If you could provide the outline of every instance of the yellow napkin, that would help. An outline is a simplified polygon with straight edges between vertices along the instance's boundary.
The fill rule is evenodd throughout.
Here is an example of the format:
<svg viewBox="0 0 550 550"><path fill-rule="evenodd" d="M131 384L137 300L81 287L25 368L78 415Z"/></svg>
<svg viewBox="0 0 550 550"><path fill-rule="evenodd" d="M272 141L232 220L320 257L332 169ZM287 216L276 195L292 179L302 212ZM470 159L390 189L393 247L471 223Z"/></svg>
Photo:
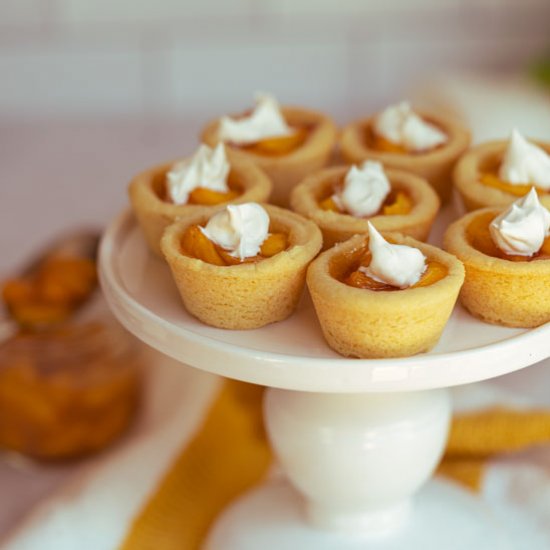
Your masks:
<svg viewBox="0 0 550 550"><path fill-rule="evenodd" d="M214 519L231 500L264 478L271 461L271 457L262 427L261 399L264 388L234 381L226 381L219 395L215 400L203 425L192 442L183 449L156 491L146 504L132 525L120 550L189 550L198 549ZM438 472L476 491L480 486L486 465L492 457L550 441L550 411L522 408L507 408L491 405L484 407L479 405L455 415L446 452Z"/></svg>
<svg viewBox="0 0 550 550"><path fill-rule="evenodd" d="M450 435L444 459L439 468L439 473L449 476L475 490L479 489L482 479L485 463L496 455L522 450L536 445L550 442L550 412L539 410L524 411L496 407L485 410L458 415L453 418Z"/></svg>
<svg viewBox="0 0 550 550"><path fill-rule="evenodd" d="M271 455L263 430L261 407L263 387L227 380L206 417L204 424L190 444L185 447L133 524L122 546L121 550L189 550L198 548L210 525L221 510L234 498L261 480L270 465Z"/></svg>

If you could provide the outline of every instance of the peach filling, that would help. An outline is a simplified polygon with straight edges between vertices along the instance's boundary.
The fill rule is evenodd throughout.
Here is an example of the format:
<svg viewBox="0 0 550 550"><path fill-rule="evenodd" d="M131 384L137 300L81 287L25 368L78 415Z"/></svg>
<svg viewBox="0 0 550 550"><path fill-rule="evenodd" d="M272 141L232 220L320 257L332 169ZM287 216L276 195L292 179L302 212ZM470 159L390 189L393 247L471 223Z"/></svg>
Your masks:
<svg viewBox="0 0 550 550"><path fill-rule="evenodd" d="M546 260L550 259L550 237L546 238L540 250L532 256L510 255L499 249L494 242L490 233L489 226L495 216L489 212L478 216L470 223L466 230L466 236L472 247L489 256L516 262L527 262L537 260Z"/></svg>
<svg viewBox="0 0 550 550"><path fill-rule="evenodd" d="M251 144L241 145L232 143L231 145L246 151L267 156L282 156L290 153L302 145L306 140L309 134L309 129L303 125L298 127L291 127L294 131L289 136L270 137Z"/></svg>
<svg viewBox="0 0 550 550"><path fill-rule="evenodd" d="M391 191L386 198L380 210L371 216L382 215L405 215L409 214L413 207L412 199L403 191ZM332 196L326 198L319 201L319 206L322 210L331 211L339 213L346 213L338 207ZM340 188L342 187L338 185L336 189Z"/></svg>
<svg viewBox="0 0 550 550"><path fill-rule="evenodd" d="M495 168L494 170L489 170L481 173L479 179L481 183L487 186L498 189L507 193L520 197L528 193L534 185L530 184L513 184L500 179L498 172ZM545 191L535 186L537 194L541 195L545 193Z"/></svg>
<svg viewBox="0 0 550 550"><path fill-rule="evenodd" d="M225 192L221 192L199 187L192 191L189 196L188 204L205 205L203 206L217 205L235 200L239 196L239 192L232 190Z"/></svg>
<svg viewBox="0 0 550 550"><path fill-rule="evenodd" d="M365 141L368 148L381 152L399 154L421 154L441 147L441 145L431 148L418 151L409 150L404 146L391 141L377 134L372 127L368 126L365 130Z"/></svg>
<svg viewBox="0 0 550 550"><path fill-rule="evenodd" d="M233 256L226 250L214 243L206 237L200 229L198 225L194 225L187 228L182 238L181 244L183 253L188 256L192 257L217 266L227 266L236 265L244 263L254 263L264 259L269 258L284 250L288 247L288 239L286 234L282 233L270 233L261 246L259 254L253 257L242 259Z"/></svg>
<svg viewBox="0 0 550 550"><path fill-rule="evenodd" d="M361 267L366 267L370 264L371 258L370 252L366 251L357 265L356 265L344 275L342 282L350 286L358 288L371 290L394 291L400 289L389 284L380 282L370 277L358 269ZM448 271L446 266L434 260L428 260L426 269L418 282L409 288L416 288L429 286L444 278L447 275Z"/></svg>
<svg viewBox="0 0 550 550"><path fill-rule="evenodd" d="M11 314L17 322L26 327L33 327L54 324L65 321L80 304L84 302L95 288L97 283L96 266L92 260L73 257L53 257L46 260L32 276L6 280L3 286L2 297Z"/></svg>
<svg viewBox="0 0 550 550"><path fill-rule="evenodd" d="M229 189L227 192L221 192L202 187L198 187L189 193L189 197L186 204L209 206L217 205L233 201L239 197L242 193L241 186L232 172L230 172L228 178L227 184ZM155 178L152 184L153 190L160 200L170 203L172 203L168 190L166 179L166 175L162 174Z"/></svg>

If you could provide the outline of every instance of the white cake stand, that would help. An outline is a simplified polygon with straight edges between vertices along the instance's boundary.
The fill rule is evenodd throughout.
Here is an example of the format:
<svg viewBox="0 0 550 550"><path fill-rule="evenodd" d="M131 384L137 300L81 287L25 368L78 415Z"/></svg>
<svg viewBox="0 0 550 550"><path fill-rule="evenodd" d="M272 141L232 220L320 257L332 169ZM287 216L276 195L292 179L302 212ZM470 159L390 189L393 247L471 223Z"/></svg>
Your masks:
<svg viewBox="0 0 550 550"><path fill-rule="evenodd" d="M265 400L265 423L273 449L285 476L274 476L259 488L248 493L225 511L208 538L207 547L212 550L361 549L407 550L508 548L503 527L494 523L488 510L473 496L449 482L429 480L444 450L450 419L449 387L490 378L523 368L550 356L550 325L531 330L497 327L476 320L457 305L438 345L430 353L403 359L369 360L346 359L333 352L325 342L307 294L294 315L288 320L253 331L229 331L205 326L184 311L167 266L149 253L131 214L123 213L107 229L100 250L100 276L105 296L118 319L139 338L160 351L194 367L227 377L269 386ZM438 221L442 228L454 214L449 209Z"/></svg>

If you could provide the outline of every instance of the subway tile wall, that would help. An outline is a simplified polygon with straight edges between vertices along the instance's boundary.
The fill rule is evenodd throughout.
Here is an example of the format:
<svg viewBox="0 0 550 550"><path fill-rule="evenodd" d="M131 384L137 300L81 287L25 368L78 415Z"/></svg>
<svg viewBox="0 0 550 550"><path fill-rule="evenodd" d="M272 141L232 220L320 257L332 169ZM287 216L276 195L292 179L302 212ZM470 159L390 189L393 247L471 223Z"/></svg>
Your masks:
<svg viewBox="0 0 550 550"><path fill-rule="evenodd" d="M126 115L164 117L184 115L211 116L228 111L238 111L248 104L253 90L273 91L284 103L300 103L329 110L342 119L359 109L372 109L403 96L409 88L431 76L457 71L511 71L524 69L530 60L550 47L550 0L313 0L0 0L0 117L21 118L84 115Z"/></svg>

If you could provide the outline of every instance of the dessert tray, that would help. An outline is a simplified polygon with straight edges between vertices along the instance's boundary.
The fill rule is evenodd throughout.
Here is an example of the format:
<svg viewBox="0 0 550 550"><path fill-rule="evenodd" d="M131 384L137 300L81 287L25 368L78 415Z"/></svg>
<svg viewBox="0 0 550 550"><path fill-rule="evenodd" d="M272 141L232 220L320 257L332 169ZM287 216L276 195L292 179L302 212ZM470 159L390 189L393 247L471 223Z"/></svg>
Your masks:
<svg viewBox="0 0 550 550"><path fill-rule="evenodd" d="M184 363L209 372L270 387L265 396L265 423L274 452L285 475L274 476L230 506L218 521L208 539L206 548L228 550L259 549L417 549L509 548L504 526L495 524L489 511L473 496L449 482L429 481L444 449L452 412L447 387L491 378L526 367L550 356L550 325L529 330L500 327L478 321L457 305L438 345L431 352L407 358L371 360L347 359L333 352L325 342L307 292L295 314L287 320L252 331L228 331L204 325L184 311L167 265L150 253L130 211L122 213L107 229L100 250L100 278L109 305L126 328L152 347ZM450 205L440 215L432 232L436 245L443 229L457 215Z"/></svg>

